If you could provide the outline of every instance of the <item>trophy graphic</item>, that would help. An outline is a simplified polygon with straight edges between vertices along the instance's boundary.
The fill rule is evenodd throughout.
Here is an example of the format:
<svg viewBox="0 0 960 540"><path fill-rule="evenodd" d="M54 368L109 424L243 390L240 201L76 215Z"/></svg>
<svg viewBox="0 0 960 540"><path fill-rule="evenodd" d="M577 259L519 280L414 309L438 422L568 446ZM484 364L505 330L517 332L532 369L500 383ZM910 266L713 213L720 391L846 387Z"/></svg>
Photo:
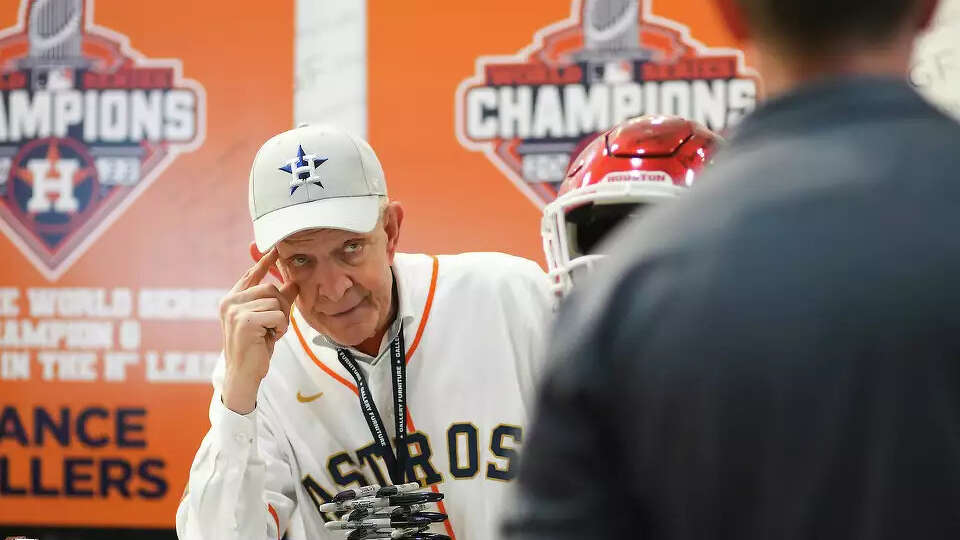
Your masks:
<svg viewBox="0 0 960 540"><path fill-rule="evenodd" d="M641 47L639 43L639 20L640 0L585 0L582 18L582 26L584 38L584 48L573 56L576 61L586 64L587 78L589 82L617 83L630 81L633 77L633 68L636 63L652 59L653 55L651 50Z"/></svg>
<svg viewBox="0 0 960 540"><path fill-rule="evenodd" d="M73 88L75 70L88 67L89 61L83 57L82 48L83 0L33 0L28 12L27 31L29 46L28 55L17 63L22 69L31 70L32 89L59 90Z"/></svg>

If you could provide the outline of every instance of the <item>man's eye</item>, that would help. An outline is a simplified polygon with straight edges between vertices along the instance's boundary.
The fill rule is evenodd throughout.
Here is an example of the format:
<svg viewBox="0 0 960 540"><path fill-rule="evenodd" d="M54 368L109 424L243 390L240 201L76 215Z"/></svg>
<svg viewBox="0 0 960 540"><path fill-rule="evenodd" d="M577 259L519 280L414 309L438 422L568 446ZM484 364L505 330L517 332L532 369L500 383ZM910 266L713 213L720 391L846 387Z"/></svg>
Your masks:
<svg viewBox="0 0 960 540"><path fill-rule="evenodd" d="M344 245L344 252L348 255L353 255L357 254L361 252L363 247L361 243L357 242L349 242Z"/></svg>
<svg viewBox="0 0 960 540"><path fill-rule="evenodd" d="M296 255L289 259L290 264L295 267L301 267L307 264L309 260L306 256L300 255Z"/></svg>

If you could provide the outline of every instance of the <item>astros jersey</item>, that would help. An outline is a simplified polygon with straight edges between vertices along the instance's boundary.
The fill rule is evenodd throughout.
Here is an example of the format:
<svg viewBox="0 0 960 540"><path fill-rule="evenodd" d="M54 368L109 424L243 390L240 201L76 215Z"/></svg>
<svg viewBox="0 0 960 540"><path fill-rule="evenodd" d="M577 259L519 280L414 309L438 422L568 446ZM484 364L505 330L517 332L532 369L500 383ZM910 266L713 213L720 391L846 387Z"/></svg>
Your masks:
<svg viewBox="0 0 960 540"><path fill-rule="evenodd" d="M433 530L461 540L495 538L502 513L500 509L517 469L517 456L523 442L546 331L552 315L552 299L544 272L531 261L492 252L447 256L397 254L393 266L398 298L398 315L376 359L354 352L391 440L395 436L389 344L402 326L406 344L408 431L407 477L446 494L440 510L450 515L447 522L433 525ZM345 538L344 531L327 531L322 524L336 517L320 512L318 507L344 488L390 483L389 472L361 412L355 380L337 359L336 346L306 323L294 308L290 328L276 346L267 375L260 386L256 411L242 417L221 405L222 361L214 376L214 394L210 409L211 429L204 438L191 469L188 489L177 513L177 530L181 539L247 538L296 539Z"/></svg>

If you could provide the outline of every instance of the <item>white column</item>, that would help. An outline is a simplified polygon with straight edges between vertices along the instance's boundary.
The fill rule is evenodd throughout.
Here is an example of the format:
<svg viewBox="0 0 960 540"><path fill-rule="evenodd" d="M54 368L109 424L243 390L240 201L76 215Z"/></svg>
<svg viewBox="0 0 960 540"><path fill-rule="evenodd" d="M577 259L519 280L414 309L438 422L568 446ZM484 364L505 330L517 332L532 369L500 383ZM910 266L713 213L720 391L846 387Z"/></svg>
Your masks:
<svg viewBox="0 0 960 540"><path fill-rule="evenodd" d="M334 125L362 137L367 137L367 60L366 47L367 25L367 0L296 0L295 11L296 38L295 43L294 124L303 123Z"/></svg>

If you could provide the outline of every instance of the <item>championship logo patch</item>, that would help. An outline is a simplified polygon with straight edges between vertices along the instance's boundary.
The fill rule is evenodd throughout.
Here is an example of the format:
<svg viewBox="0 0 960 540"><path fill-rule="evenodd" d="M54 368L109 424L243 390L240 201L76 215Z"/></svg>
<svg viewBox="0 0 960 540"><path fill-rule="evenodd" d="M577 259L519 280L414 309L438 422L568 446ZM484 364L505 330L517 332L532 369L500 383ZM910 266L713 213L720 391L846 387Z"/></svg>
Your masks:
<svg viewBox="0 0 960 540"><path fill-rule="evenodd" d="M204 90L197 82L182 78L180 61L148 59L130 47L128 37L94 24L94 0L21 0L17 25L0 31L0 228L48 280L57 279L174 159L178 153L195 149L203 142L205 125Z"/></svg>
<svg viewBox="0 0 960 540"><path fill-rule="evenodd" d="M513 56L485 56L477 58L475 74L459 84L456 96L456 129L459 142L469 150L481 151L540 208L554 199L569 162L591 137L628 118L644 114L677 115L703 123L715 131L723 131L755 107L760 84L755 72L745 66L742 50L707 47L691 37L688 28L674 21L653 15L649 0L572 0L571 17L535 32L533 43Z"/></svg>

